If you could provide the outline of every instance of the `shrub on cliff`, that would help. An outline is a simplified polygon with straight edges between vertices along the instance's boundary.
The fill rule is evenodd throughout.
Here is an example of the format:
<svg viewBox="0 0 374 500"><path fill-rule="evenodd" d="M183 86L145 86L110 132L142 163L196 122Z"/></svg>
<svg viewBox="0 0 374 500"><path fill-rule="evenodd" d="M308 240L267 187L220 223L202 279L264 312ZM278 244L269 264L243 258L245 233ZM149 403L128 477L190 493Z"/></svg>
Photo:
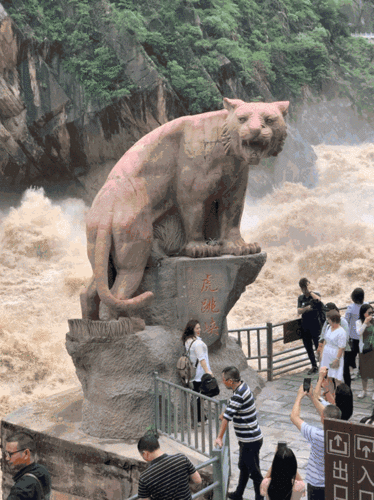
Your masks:
<svg viewBox="0 0 374 500"><path fill-rule="evenodd" d="M275 98L284 99L299 95L305 84L318 91L326 79L333 79L341 85L342 91L363 107L373 107L370 97L374 84L373 70L369 68L367 56L372 61L372 50L367 42L353 40L342 7L351 0L210 0L105 0L15 0L3 2L9 13L21 28L30 27L37 41L47 40L60 44L66 69L75 74L84 87L88 96L105 101L129 94L133 89L125 76L124 63L118 56L110 37L103 32L106 26L115 26L118 32L129 32L136 37L154 63L160 74L167 78L189 112L196 113L219 107L222 93L227 92L224 82L235 77L252 99L259 99L258 76Z"/></svg>

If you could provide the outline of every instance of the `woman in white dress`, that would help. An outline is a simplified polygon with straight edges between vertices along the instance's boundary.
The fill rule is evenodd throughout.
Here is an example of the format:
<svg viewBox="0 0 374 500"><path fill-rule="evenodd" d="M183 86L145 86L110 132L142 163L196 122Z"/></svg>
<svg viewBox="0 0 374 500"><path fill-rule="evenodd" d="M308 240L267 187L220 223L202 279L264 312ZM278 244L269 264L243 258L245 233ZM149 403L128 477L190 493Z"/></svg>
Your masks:
<svg viewBox="0 0 374 500"><path fill-rule="evenodd" d="M181 339L188 353L189 347L190 349L189 357L192 363L196 368L196 373L194 379L192 380L193 386L193 390L196 392L200 392L201 382L202 376L206 373L213 375L209 365L208 348L207 346L200 337L201 331L201 326L197 320L190 320L186 326ZM201 422L201 403L200 398L197 401L198 422Z"/></svg>
<svg viewBox="0 0 374 500"><path fill-rule="evenodd" d="M268 500L298 500L305 495L305 484L297 470L297 460L292 450L286 446L279 447L278 445L271 467L262 482L260 488L260 493Z"/></svg>
<svg viewBox="0 0 374 500"><path fill-rule="evenodd" d="M333 378L339 383L343 382L344 358L344 353L347 340L347 334L340 324L340 313L335 310L327 311L326 317L329 325L325 333L325 345L324 343L321 359L321 366L328 367L328 374L329 380Z"/></svg>

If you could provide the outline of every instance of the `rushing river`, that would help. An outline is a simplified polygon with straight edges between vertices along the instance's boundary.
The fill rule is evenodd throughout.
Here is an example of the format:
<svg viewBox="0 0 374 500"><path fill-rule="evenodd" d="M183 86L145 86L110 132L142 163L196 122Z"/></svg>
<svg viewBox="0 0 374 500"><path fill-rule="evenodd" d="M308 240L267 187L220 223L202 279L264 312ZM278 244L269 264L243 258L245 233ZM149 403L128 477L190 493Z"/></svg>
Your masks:
<svg viewBox="0 0 374 500"><path fill-rule="evenodd" d="M318 155L319 185L311 190L301 185L288 183L254 204L247 204L243 220L243 231L247 240L259 242L268 255L267 263L255 283L249 287L229 315L229 328L244 326L262 325L267 321L277 322L296 317L296 300L299 293L298 280L305 275L312 281L314 289L320 292L324 302L333 301L342 306L349 303L351 290L359 285L365 289L367 299L374 300L374 155L374 144L357 146L319 146L314 149ZM1 354L0 373L1 380L0 417L29 402L69 388L79 384L72 361L65 349L65 335L67 331L67 318L80 318L79 289L92 276L86 253L84 218L87 208L82 201L71 199L56 203L48 199L42 190L30 190L25 191L21 205L0 212L0 350Z"/></svg>

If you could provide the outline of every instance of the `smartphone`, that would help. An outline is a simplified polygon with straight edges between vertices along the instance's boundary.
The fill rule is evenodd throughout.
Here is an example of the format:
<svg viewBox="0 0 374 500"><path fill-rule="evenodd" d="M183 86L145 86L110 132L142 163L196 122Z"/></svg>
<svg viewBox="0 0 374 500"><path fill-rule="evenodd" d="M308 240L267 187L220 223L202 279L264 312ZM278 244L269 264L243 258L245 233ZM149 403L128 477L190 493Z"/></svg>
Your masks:
<svg viewBox="0 0 374 500"><path fill-rule="evenodd" d="M304 378L303 384L303 388L304 392L309 392L311 385L311 378Z"/></svg>
<svg viewBox="0 0 374 500"><path fill-rule="evenodd" d="M278 445L278 450L280 451L281 449L286 447L287 446L287 442L279 441L277 447Z"/></svg>

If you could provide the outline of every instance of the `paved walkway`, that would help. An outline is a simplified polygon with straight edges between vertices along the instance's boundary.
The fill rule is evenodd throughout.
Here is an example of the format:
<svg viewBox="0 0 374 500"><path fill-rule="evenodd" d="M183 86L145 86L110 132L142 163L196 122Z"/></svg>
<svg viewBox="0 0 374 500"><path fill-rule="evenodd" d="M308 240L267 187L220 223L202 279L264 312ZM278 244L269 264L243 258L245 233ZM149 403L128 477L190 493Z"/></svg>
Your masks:
<svg viewBox="0 0 374 500"><path fill-rule="evenodd" d="M290 415L298 389L306 376L306 371L282 377L272 382L268 382L256 400L259 421L264 437L264 443L260 453L261 467L264 476L272 462L278 441L286 441L297 457L299 473L305 479L305 470L309 455L309 445L295 426L290 422ZM356 423L363 417L371 414L374 403L371 398L373 387L373 381L369 381L369 396L361 400L357 398L357 393L362 389L361 379L352 381L352 388L354 395L354 413L351 420ZM238 444L231 424L230 426L230 436L232 472L229 491L235 490L238 479ZM309 398L302 398L300 417L312 425L322 427L319 416ZM245 500L255 500L252 481L249 480L244 496ZM312 382L314 388L318 377L314 376Z"/></svg>

